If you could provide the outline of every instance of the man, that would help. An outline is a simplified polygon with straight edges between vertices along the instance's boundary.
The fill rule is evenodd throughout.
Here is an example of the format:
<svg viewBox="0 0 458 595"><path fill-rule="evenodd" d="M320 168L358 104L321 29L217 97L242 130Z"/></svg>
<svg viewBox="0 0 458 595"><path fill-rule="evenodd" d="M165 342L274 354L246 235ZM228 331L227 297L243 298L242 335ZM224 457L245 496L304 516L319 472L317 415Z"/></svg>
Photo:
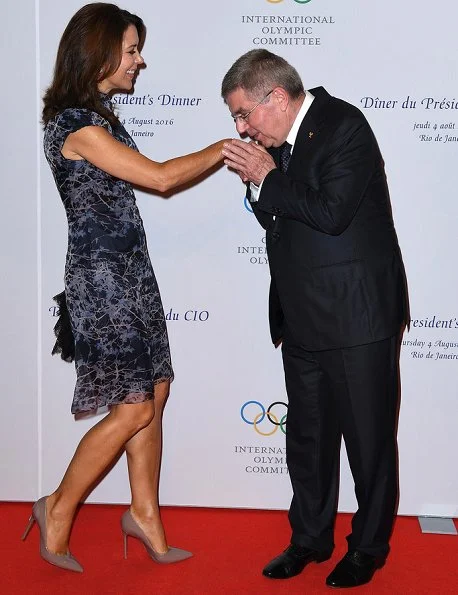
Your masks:
<svg viewBox="0 0 458 595"><path fill-rule="evenodd" d="M306 92L297 71L282 58L265 50L252 50L238 59L223 78L222 93L240 135L252 138L252 143L235 140L225 146L225 163L249 184L249 197L256 217L265 230L271 277L269 312L272 341L277 345L282 341L282 353L289 404L286 441L287 461L294 494L289 513L292 534L290 546L263 569L265 577L286 579L301 572L310 561L322 562L330 557L334 546L333 532L338 496L339 454L343 434L355 485L358 507L348 539L348 552L325 581L332 587L350 587L367 583L386 560L397 502L397 466L396 427L398 396L398 352L400 332L408 317L403 265L392 218L382 159L374 136L363 114L355 107L328 94L321 86Z"/></svg>

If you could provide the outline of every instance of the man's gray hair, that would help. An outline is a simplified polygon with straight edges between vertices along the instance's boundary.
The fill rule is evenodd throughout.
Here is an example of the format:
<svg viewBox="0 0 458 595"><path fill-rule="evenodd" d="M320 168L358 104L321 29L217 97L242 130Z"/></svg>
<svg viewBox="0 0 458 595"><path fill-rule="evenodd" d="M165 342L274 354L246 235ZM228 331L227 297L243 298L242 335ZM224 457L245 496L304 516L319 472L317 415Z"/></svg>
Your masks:
<svg viewBox="0 0 458 595"><path fill-rule="evenodd" d="M285 89L292 99L296 99L304 93L303 83L296 69L283 58L264 49L255 49L246 53L236 60L224 77L221 90L222 96L225 102L229 94L241 87L249 96L260 96L279 86Z"/></svg>

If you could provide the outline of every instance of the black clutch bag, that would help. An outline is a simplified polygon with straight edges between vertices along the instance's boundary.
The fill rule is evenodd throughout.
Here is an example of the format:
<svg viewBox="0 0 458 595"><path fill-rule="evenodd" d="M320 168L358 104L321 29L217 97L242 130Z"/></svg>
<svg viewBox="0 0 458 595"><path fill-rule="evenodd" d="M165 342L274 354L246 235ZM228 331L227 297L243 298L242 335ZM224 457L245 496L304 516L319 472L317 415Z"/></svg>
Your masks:
<svg viewBox="0 0 458 595"><path fill-rule="evenodd" d="M54 333L56 337L56 341L51 353L53 354L59 354L64 361L69 362L74 361L75 355L75 343L66 302L65 292L61 292L52 299L57 303L59 311L58 319L54 327Z"/></svg>

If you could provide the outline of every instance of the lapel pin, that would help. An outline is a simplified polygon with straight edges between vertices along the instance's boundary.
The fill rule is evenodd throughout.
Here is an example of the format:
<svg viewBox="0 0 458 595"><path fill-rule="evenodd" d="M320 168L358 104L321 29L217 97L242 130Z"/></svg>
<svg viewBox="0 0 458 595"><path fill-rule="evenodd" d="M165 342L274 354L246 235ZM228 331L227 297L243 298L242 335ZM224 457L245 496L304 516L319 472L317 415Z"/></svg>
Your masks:
<svg viewBox="0 0 458 595"><path fill-rule="evenodd" d="M314 133L315 132L310 131L308 134L309 138L311 139L313 137Z"/></svg>

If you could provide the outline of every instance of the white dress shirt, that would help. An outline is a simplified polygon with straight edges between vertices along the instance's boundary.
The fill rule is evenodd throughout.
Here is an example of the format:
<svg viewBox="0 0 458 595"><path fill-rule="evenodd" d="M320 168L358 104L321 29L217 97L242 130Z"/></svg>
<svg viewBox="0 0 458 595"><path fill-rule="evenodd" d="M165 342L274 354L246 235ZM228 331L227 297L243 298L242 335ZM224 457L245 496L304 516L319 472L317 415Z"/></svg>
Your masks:
<svg viewBox="0 0 458 595"><path fill-rule="evenodd" d="M314 96L310 92L306 90L304 100L296 117L286 139L286 140L291 146L291 154L292 154L300 126L304 118L314 99ZM250 181L250 187L251 193L250 202L257 202L262 188L263 180L262 180L259 186Z"/></svg>

